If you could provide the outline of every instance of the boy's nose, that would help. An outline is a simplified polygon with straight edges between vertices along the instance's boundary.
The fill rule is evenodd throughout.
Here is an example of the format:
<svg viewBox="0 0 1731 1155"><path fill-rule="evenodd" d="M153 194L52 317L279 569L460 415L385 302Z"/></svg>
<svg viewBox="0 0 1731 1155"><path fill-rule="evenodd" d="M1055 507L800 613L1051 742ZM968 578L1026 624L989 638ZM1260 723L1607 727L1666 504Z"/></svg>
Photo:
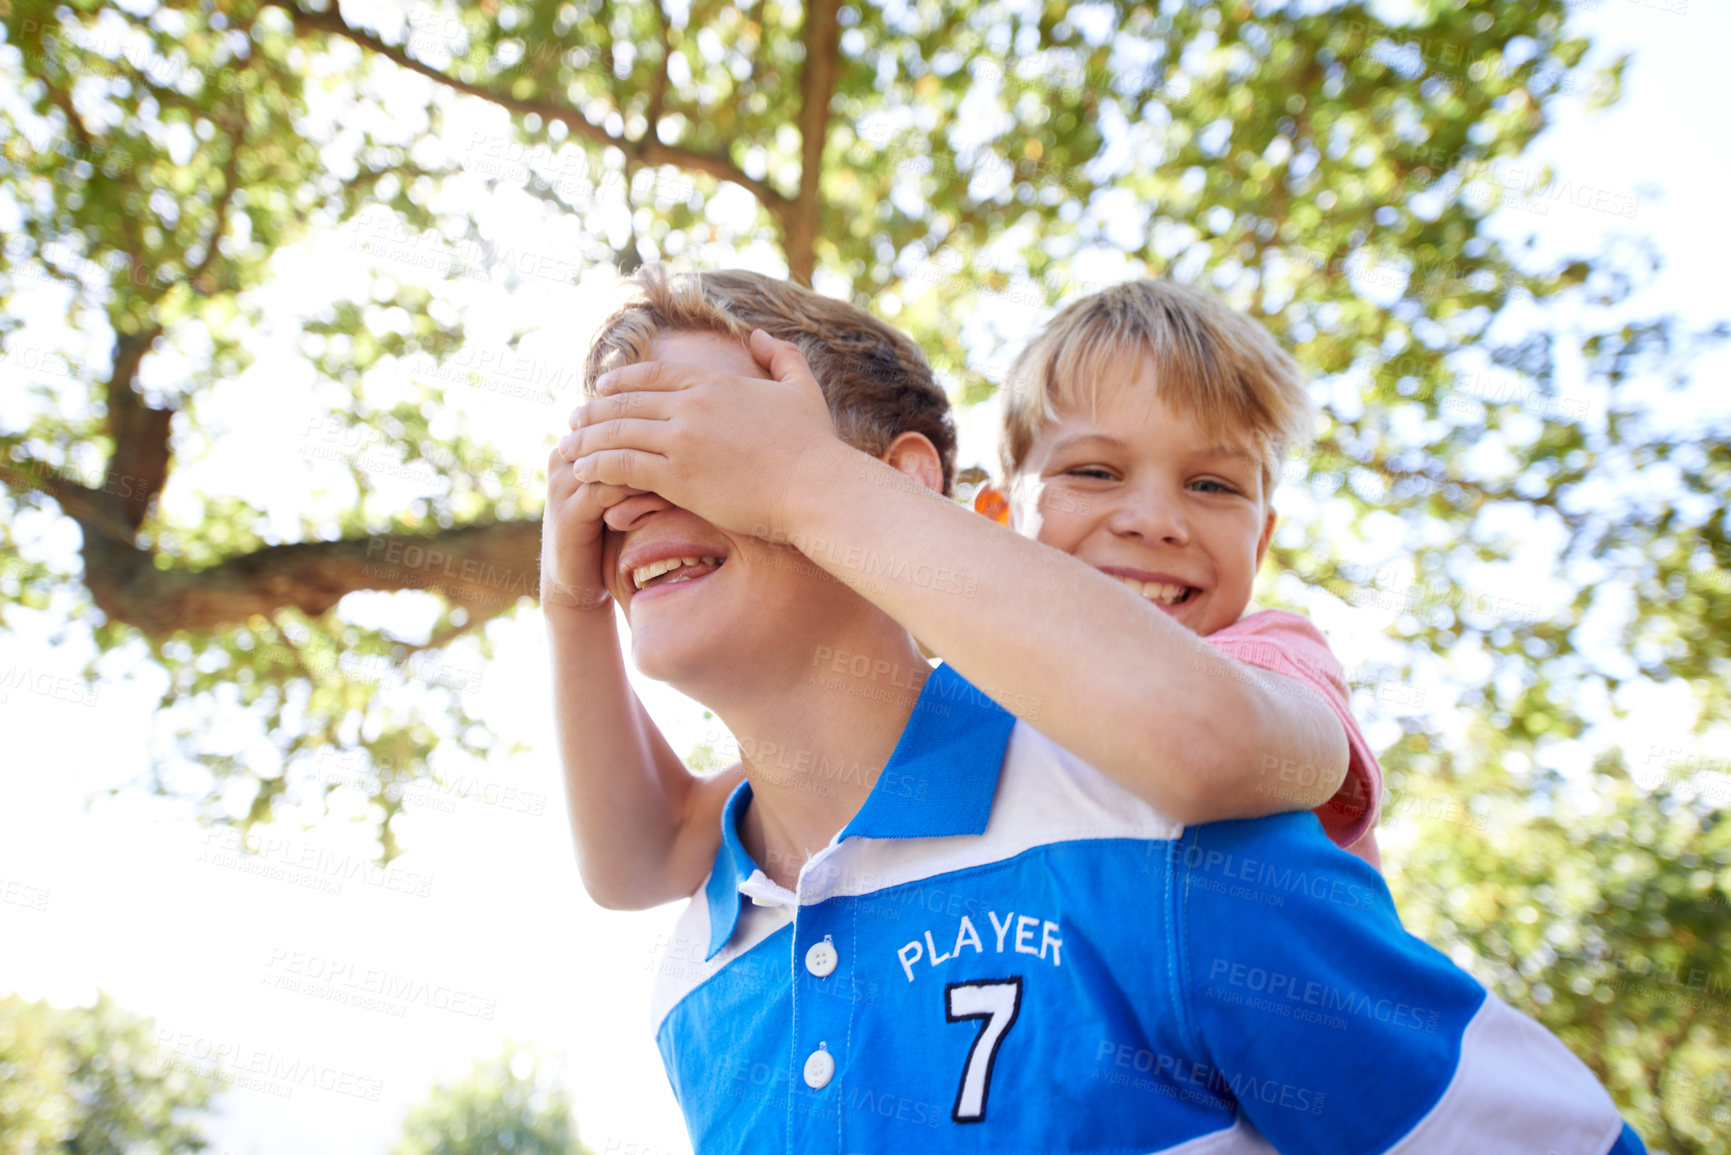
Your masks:
<svg viewBox="0 0 1731 1155"><path fill-rule="evenodd" d="M627 531L651 514L677 508L657 494L647 493L630 497L608 508L603 515L604 524L609 528L621 532Z"/></svg>
<svg viewBox="0 0 1731 1155"><path fill-rule="evenodd" d="M1188 544L1189 535L1187 523L1179 503L1165 497L1141 493L1131 493L1112 512L1108 525L1113 533L1123 536L1137 536L1151 543L1159 542L1177 545Z"/></svg>

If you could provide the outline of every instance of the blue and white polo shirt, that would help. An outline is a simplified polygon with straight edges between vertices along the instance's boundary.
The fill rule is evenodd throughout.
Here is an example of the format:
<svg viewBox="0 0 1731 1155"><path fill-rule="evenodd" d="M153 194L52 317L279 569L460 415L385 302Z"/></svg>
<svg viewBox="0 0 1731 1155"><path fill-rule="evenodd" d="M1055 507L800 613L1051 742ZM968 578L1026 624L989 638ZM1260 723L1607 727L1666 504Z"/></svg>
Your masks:
<svg viewBox="0 0 1731 1155"><path fill-rule="evenodd" d="M661 962L654 1012L657 1041L698 1153L884 1152L1325 1153L1620 1155L1645 1151L1590 1071L1551 1034L1495 997L1400 925L1384 881L1367 863L1331 845L1312 813L1184 828L1011 716L946 667L935 669L881 778L852 822L803 867L794 892L772 883L745 852L736 830L751 794L744 783L726 806L723 841L707 884L685 910Z"/></svg>

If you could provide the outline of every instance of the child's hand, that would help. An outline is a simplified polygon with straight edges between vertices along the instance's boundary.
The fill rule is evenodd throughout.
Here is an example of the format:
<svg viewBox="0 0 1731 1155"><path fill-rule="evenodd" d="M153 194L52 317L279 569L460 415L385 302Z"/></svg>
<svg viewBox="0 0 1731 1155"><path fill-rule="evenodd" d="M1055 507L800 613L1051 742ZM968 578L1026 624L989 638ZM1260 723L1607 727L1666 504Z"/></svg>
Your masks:
<svg viewBox="0 0 1731 1155"><path fill-rule="evenodd" d="M792 487L802 484L801 467L822 471L815 458L826 448L842 448L821 391L796 345L753 331L750 352L772 379L752 378L669 362L642 362L605 373L597 384L604 396L582 407L573 417L574 432L562 441L558 451L574 462L576 478L588 482L651 491L727 531L771 538L788 526L782 509Z"/></svg>
<svg viewBox="0 0 1731 1155"><path fill-rule="evenodd" d="M608 508L644 491L619 486L577 481L569 461L556 448L549 462L549 491L544 513L541 586L542 605L554 604L582 611L608 609L610 598L602 568L603 515Z"/></svg>

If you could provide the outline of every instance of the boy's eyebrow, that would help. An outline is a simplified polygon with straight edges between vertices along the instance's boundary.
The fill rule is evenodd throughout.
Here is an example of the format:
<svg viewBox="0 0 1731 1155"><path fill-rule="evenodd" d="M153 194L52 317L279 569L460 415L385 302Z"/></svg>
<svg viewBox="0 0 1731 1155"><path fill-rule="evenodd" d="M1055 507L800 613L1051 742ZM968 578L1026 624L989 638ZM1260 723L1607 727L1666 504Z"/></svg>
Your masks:
<svg viewBox="0 0 1731 1155"><path fill-rule="evenodd" d="M1112 447L1122 447L1126 444L1122 439L1103 433L1079 433L1060 439L1054 444L1052 452L1056 453L1095 443L1099 443Z"/></svg>
<svg viewBox="0 0 1731 1155"><path fill-rule="evenodd" d="M1061 439L1054 444L1052 452L1055 455L1061 452L1096 444L1116 448L1125 447L1126 443L1123 439L1104 433L1093 432L1075 434ZM1255 454L1241 446L1225 444L1217 444L1194 452L1194 456L1203 459L1223 459L1234 460L1259 468L1262 462Z"/></svg>
<svg viewBox="0 0 1731 1155"><path fill-rule="evenodd" d="M1254 454L1240 446L1222 444L1209 447L1198 451L1197 457L1216 459L1234 459L1244 463L1260 467L1260 459Z"/></svg>

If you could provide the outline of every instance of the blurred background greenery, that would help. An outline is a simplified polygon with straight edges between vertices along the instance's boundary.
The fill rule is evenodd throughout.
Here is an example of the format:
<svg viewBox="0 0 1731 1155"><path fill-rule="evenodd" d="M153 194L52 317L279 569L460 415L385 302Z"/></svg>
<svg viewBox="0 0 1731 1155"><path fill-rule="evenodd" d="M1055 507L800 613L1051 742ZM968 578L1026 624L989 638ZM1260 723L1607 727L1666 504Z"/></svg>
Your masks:
<svg viewBox="0 0 1731 1155"><path fill-rule="evenodd" d="M360 821L382 863L402 855L416 796L523 749L472 708L501 624L534 613L543 460L572 397L575 332L612 277L648 260L781 271L873 310L918 338L962 405L984 407L1040 309L1127 275L1162 274L1209 285L1265 323L1314 374L1325 417L1314 452L1288 463L1281 529L1260 596L1374 638L1348 666L1389 776L1387 871L1408 924L1556 1032L1603 1078L1655 1152L1731 1152L1731 857L1725 736L1731 612L1731 418L1697 369L1728 328L1644 305L1659 268L1637 187L1573 183L1531 156L1543 129L1619 101L1626 61L1592 63L1573 8L1559 1L1377 4L901 3L555 0L388 4L0 0L0 328L11 385L0 409L0 615L89 654L82 679L35 693L92 698L121 678L162 687L145 788L219 826ZM195 1150L209 1079L149 1073L145 1028L109 1001L71 1010L0 1002L0 1108L0 1151ZM509 1055L411 1112L399 1151L576 1150L563 1093ZM1539 240L1569 212L1608 223L1582 252ZM246 413L263 408L288 450L247 439ZM726 757L722 735L693 756Z"/></svg>
<svg viewBox="0 0 1731 1155"><path fill-rule="evenodd" d="M101 996L94 1007L62 1009L9 996L0 999L0 1155L60 1152L66 1155L164 1155L207 1150L200 1117L212 1112L212 1097L237 1072L180 1060L157 1046L152 1025ZM477 1062L466 1078L435 1086L409 1112L392 1155L590 1155L575 1136L570 1095L544 1072L542 1062L531 1048L508 1047L495 1057Z"/></svg>

